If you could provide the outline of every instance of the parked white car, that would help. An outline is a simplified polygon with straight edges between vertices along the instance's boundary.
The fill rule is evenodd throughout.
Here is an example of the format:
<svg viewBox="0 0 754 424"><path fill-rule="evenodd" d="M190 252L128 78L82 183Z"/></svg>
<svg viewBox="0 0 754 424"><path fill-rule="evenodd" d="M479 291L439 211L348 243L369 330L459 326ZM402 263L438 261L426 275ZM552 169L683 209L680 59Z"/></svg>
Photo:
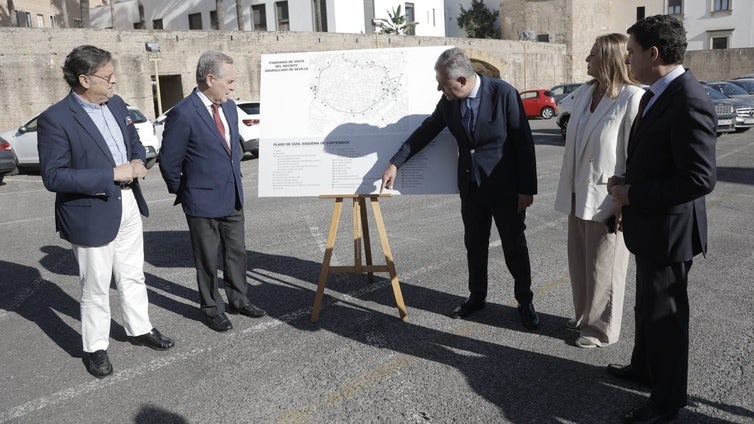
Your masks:
<svg viewBox="0 0 754 424"><path fill-rule="evenodd" d="M239 132L241 148L243 152L248 153L255 157L258 155L259 143L259 126L260 122L259 113L259 102L245 101L236 101L238 117ZM161 144L165 121L170 110L170 108L155 120L154 125L156 136Z"/></svg>
<svg viewBox="0 0 754 424"><path fill-rule="evenodd" d="M39 169L39 158L37 144L38 115L37 115L15 130L8 131L0 134L0 144L6 141L10 144L15 154L17 168L21 171L28 169ZM129 113L139 135L140 139L146 150L147 168L151 168L156 162L161 144L155 134L154 126L139 109L128 106Z"/></svg>

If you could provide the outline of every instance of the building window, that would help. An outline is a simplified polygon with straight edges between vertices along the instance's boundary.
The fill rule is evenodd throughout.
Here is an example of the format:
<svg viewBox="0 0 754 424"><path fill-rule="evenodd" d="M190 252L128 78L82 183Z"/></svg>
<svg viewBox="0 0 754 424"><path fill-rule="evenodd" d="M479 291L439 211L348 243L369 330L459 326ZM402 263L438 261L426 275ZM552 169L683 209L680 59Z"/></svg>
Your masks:
<svg viewBox="0 0 754 424"><path fill-rule="evenodd" d="M277 28L278 31L290 31L288 8L288 1L279 1L275 3L276 10Z"/></svg>
<svg viewBox="0 0 754 424"><path fill-rule="evenodd" d="M637 7L636 10L636 19L637 21L643 19L645 16L645 7L641 6L643 7Z"/></svg>
<svg viewBox="0 0 754 424"><path fill-rule="evenodd" d="M17 15L17 19L18 27L30 27L32 26L32 22L31 15L29 12L17 11L16 14Z"/></svg>
<svg viewBox="0 0 754 424"><path fill-rule="evenodd" d="M73 21L73 27L76 28L82 28L83 24L82 25L82 20L79 18L74 18Z"/></svg>
<svg viewBox="0 0 754 424"><path fill-rule="evenodd" d="M253 25L252 29L256 31L267 31L266 16L266 9L264 4L260 4L258 5L253 5L251 6Z"/></svg>
<svg viewBox="0 0 754 424"><path fill-rule="evenodd" d="M728 39L730 38L723 36L714 36L712 37L711 38L711 48L714 49L727 49L728 47Z"/></svg>
<svg viewBox="0 0 754 424"><path fill-rule="evenodd" d="M210 19L211 29L213 30L217 30L219 29L218 16L216 11L210 11Z"/></svg>
<svg viewBox="0 0 754 424"><path fill-rule="evenodd" d="M156 19L152 21L152 28L157 30L161 30L164 29L163 24L163 19Z"/></svg>
<svg viewBox="0 0 754 424"><path fill-rule="evenodd" d="M37 14L36 17L37 23L37 27L40 28L44 28L44 16L40 14Z"/></svg>
<svg viewBox="0 0 754 424"><path fill-rule="evenodd" d="M202 20L201 13L193 13L195 14L190 14L188 15L189 25L189 29L194 30L199 30L203 29L202 24Z"/></svg>
<svg viewBox="0 0 754 424"><path fill-rule="evenodd" d="M667 14L670 15L680 15L683 13L682 6L682 0L668 0L668 10Z"/></svg>
<svg viewBox="0 0 754 424"><path fill-rule="evenodd" d="M713 10L714 12L725 11L730 11L730 0L714 0L713 3Z"/></svg>
<svg viewBox="0 0 754 424"><path fill-rule="evenodd" d="M432 23L433 27L436 26L436 9L433 8L432 11Z"/></svg>
<svg viewBox="0 0 754 424"><path fill-rule="evenodd" d="M50 16L50 28L56 28L56 21L55 16Z"/></svg>
<svg viewBox="0 0 754 424"><path fill-rule="evenodd" d="M405 3L404 7L405 9L405 15L406 23L409 24L415 22L415 10L414 3ZM407 27L406 34L409 35L415 35L415 28L412 26Z"/></svg>

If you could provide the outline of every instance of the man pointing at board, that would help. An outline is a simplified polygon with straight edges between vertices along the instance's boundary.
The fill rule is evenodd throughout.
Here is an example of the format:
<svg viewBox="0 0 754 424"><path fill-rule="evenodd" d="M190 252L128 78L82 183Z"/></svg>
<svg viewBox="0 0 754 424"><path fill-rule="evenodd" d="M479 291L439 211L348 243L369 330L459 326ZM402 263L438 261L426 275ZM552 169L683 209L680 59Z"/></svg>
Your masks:
<svg viewBox="0 0 754 424"><path fill-rule="evenodd" d="M476 74L469 59L461 49L451 48L442 53L435 64L437 87L443 94L434 111L409 137L392 158L382 177L382 189L392 189L399 168L414 155L427 145L446 127L456 139L458 146L458 183L461 199L461 212L464 225L464 241L467 252L470 297L450 313L452 318L465 318L485 307L488 283L488 251L491 226L493 218L499 233L507 267L514 279L515 297L518 302L518 312L523 325L529 329L536 329L540 323L532 301L530 260L524 231L525 211L532 204L537 188L535 155L532 135L518 92L508 83Z"/></svg>

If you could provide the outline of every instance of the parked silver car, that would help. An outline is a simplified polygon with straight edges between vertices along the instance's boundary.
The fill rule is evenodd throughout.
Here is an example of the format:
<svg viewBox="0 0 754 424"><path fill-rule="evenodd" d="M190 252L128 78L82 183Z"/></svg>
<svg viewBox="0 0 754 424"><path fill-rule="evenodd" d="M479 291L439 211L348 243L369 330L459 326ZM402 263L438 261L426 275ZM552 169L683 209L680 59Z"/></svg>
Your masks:
<svg viewBox="0 0 754 424"><path fill-rule="evenodd" d="M8 131L0 134L0 143L7 141L12 147L15 154L15 164L19 171L28 169L34 170L39 168L39 159L37 143L38 116L35 116L23 125L14 130ZM130 116L133 121L139 135L140 140L145 147L147 160L146 167L151 168L155 163L159 152L160 144L155 134L154 126L139 109L128 106Z"/></svg>

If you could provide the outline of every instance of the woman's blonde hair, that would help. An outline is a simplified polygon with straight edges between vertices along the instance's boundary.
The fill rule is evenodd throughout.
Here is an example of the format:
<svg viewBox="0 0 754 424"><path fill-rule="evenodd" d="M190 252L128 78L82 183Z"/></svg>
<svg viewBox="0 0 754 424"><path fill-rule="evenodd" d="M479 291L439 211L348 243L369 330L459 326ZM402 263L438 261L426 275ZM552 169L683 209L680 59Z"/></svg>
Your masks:
<svg viewBox="0 0 754 424"><path fill-rule="evenodd" d="M596 74L595 79L589 82L589 84L595 84L598 82L605 87L605 92L608 97L613 98L617 97L622 85L630 84L633 85L638 85L636 81L632 78L625 62L627 55L627 37L619 33L612 33L598 36L595 41L599 65Z"/></svg>

